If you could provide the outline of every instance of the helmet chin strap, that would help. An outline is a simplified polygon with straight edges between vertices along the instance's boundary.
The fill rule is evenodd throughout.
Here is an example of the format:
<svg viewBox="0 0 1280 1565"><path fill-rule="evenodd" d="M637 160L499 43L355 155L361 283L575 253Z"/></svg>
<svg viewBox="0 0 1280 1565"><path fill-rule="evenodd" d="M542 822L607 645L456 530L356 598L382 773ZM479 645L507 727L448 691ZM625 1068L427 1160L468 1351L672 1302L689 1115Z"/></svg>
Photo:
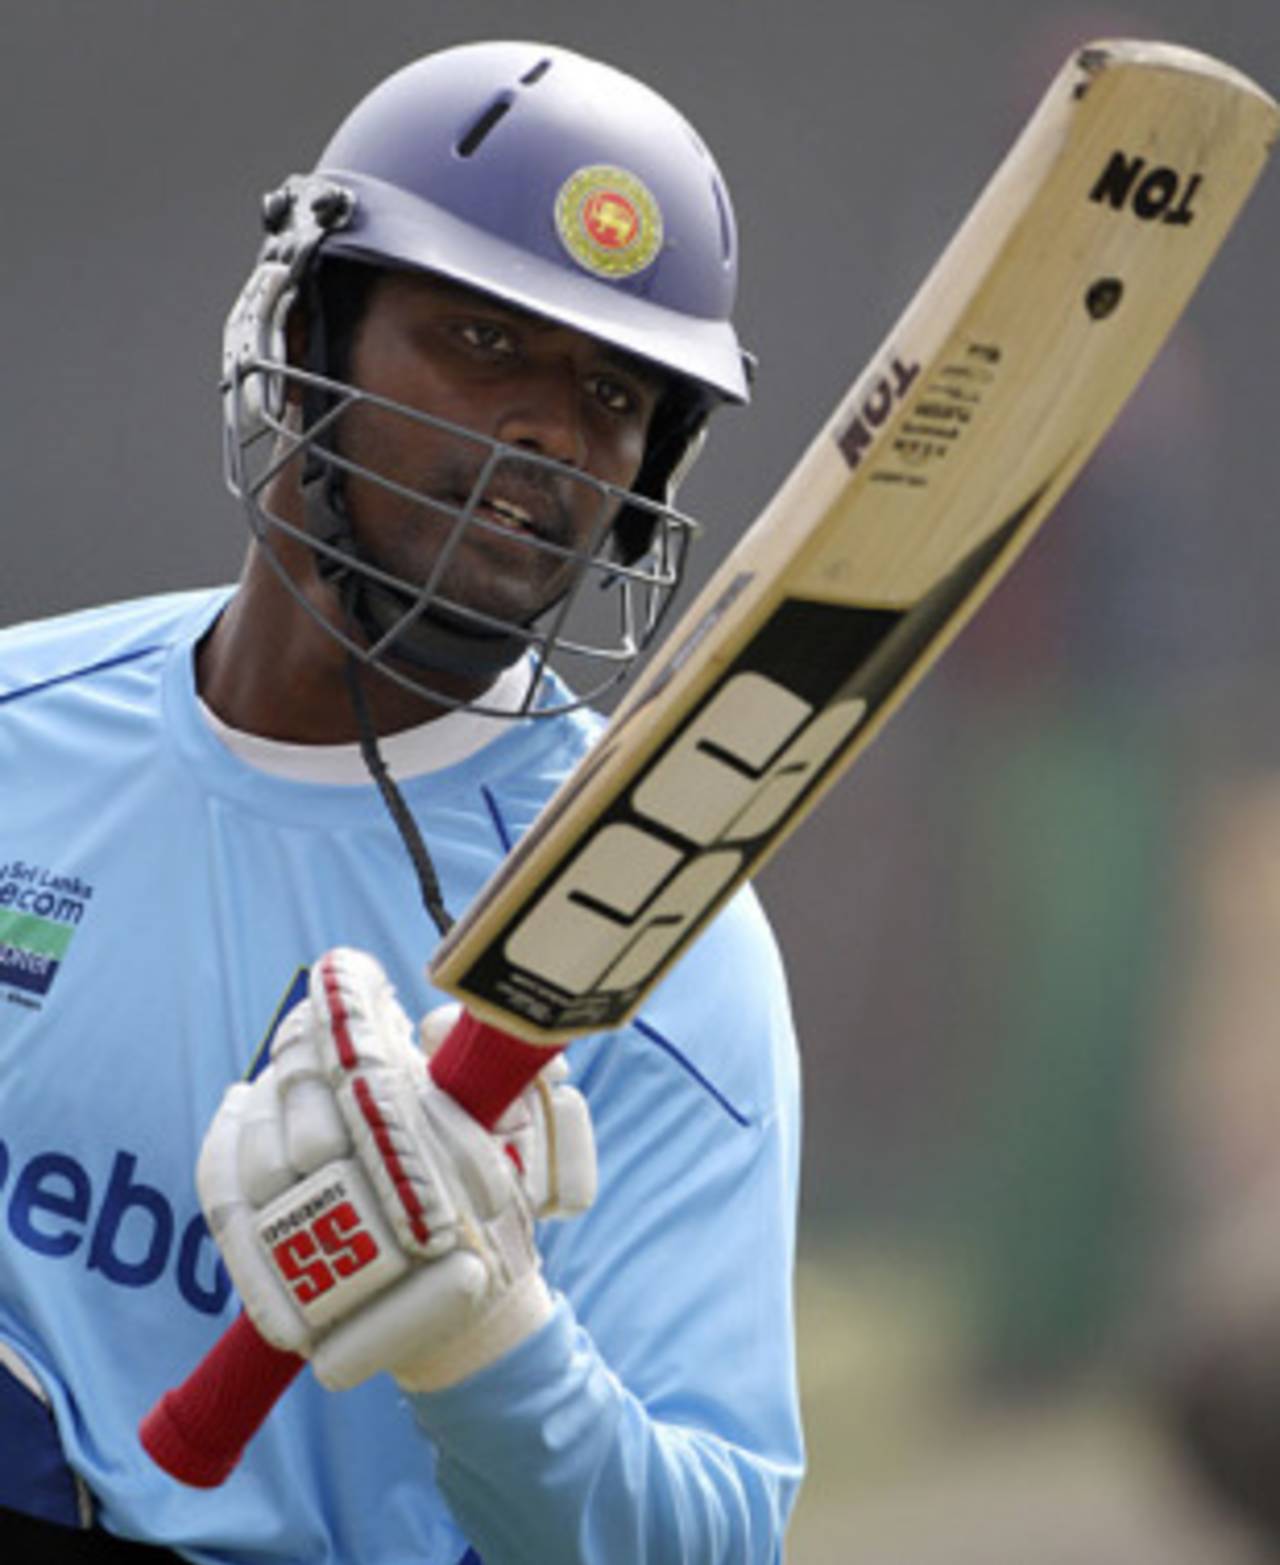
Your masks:
<svg viewBox="0 0 1280 1565"><path fill-rule="evenodd" d="M529 643L520 634L481 629L441 604L426 604L405 624L405 615L414 609L413 597L365 576L358 567L364 557L346 513L338 475L323 462L312 461L301 482L307 531L356 562L347 566L326 555L316 556L321 576L332 584L340 584L348 613L371 644L380 642L390 632L396 632L390 647L397 659L424 673L472 676L491 680L519 661Z"/></svg>

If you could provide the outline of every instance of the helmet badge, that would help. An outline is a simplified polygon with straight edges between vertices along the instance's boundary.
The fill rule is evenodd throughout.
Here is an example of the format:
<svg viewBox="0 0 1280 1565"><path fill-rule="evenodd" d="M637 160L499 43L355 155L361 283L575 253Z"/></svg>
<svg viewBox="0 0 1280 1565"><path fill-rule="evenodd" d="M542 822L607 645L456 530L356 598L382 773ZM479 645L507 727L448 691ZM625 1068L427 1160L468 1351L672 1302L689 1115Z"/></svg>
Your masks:
<svg viewBox="0 0 1280 1565"><path fill-rule="evenodd" d="M573 259L584 269L604 278L619 279L634 275L651 265L663 243L663 218L655 197L638 177L613 165L592 165L576 171L562 185L555 202L555 223L560 239Z"/></svg>

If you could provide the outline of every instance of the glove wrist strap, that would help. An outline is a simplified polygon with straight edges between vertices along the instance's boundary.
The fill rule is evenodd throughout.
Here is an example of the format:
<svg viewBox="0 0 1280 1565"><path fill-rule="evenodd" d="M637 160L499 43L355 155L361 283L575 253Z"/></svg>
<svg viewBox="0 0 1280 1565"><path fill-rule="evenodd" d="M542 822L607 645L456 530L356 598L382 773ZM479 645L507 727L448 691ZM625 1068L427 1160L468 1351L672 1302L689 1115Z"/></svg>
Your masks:
<svg viewBox="0 0 1280 1565"><path fill-rule="evenodd" d="M455 1349L445 1348L424 1361L393 1368L393 1376L405 1390L412 1392L433 1392L452 1386L494 1363L542 1327L551 1316L553 1309L552 1298L541 1273L535 1270L524 1277L501 1296L483 1319L469 1328Z"/></svg>

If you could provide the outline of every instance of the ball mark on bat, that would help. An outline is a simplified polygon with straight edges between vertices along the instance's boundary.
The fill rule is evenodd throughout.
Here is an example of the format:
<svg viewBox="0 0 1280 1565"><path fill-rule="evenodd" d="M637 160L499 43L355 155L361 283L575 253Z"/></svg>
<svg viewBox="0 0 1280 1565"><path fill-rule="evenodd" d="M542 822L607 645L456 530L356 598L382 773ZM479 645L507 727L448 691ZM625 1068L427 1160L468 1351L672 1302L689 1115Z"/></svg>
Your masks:
<svg viewBox="0 0 1280 1565"><path fill-rule="evenodd" d="M1093 320L1104 319L1113 313L1123 296L1124 286L1122 281L1115 277L1103 277L1094 281L1087 290L1084 301L1086 309Z"/></svg>

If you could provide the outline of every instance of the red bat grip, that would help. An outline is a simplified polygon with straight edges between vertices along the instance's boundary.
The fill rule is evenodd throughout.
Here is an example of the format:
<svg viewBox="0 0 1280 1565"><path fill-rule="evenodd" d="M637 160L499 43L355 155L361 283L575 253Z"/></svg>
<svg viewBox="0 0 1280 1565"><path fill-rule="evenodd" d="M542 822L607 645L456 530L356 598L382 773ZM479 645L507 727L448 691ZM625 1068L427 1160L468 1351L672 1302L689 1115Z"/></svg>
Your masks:
<svg viewBox="0 0 1280 1565"><path fill-rule="evenodd" d="M237 1464L245 1446L306 1361L297 1355L273 1347L261 1337L247 1315L241 1314L181 1385L165 1393L140 1423L140 1441L154 1462L173 1477L192 1486L207 1488L222 1484Z"/></svg>
<svg viewBox="0 0 1280 1565"><path fill-rule="evenodd" d="M195 1487L216 1487L230 1475L248 1442L305 1363L305 1359L271 1346L261 1337L246 1314L240 1315L182 1384L164 1394L140 1424L140 1442L154 1461L170 1476ZM523 1042L464 1013L429 1062L432 1079L489 1129L562 1045L547 1047Z"/></svg>

